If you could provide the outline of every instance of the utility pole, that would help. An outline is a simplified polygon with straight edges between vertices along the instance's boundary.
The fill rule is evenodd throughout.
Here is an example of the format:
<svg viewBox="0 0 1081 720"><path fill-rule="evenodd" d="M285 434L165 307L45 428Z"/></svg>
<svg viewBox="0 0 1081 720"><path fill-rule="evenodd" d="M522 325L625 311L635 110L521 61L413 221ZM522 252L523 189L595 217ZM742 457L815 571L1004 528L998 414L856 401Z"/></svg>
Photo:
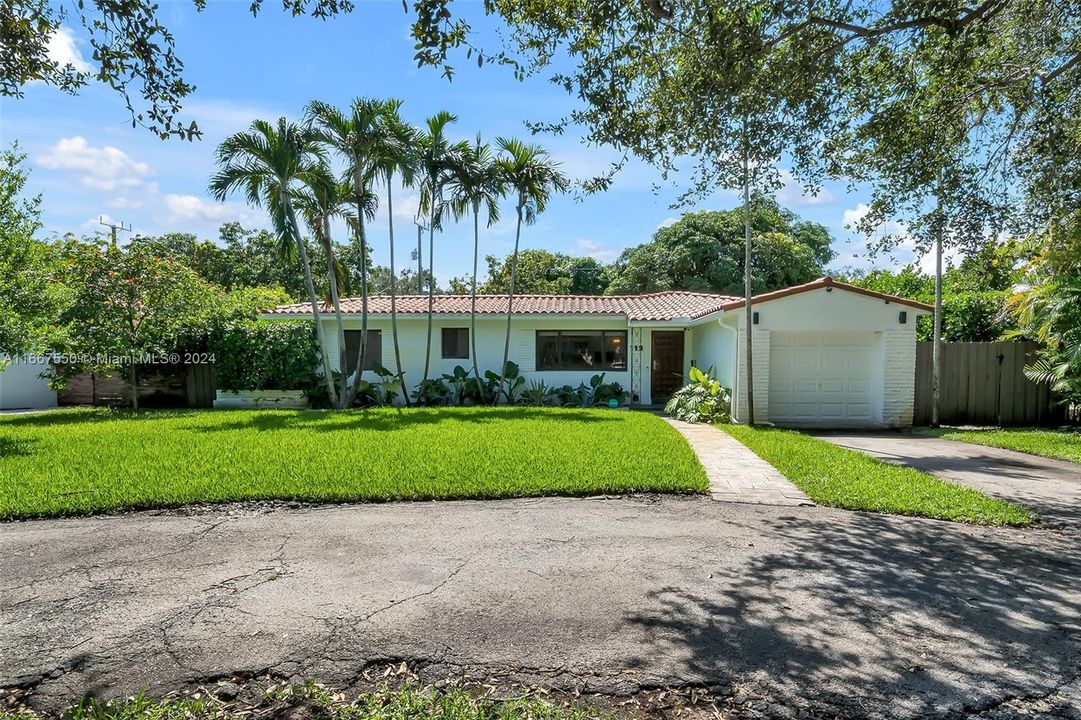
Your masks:
<svg viewBox="0 0 1081 720"><path fill-rule="evenodd" d="M104 216L99 216L99 224L109 228L111 236L111 242L114 248L117 244L118 239L117 235L118 231L127 232L132 232L132 227L130 223L126 225L122 222L117 223L111 222L106 222Z"/></svg>
<svg viewBox="0 0 1081 720"><path fill-rule="evenodd" d="M416 222L417 230L417 251L418 273L418 294L424 294L423 264L422 261L422 238L425 227L422 223Z"/></svg>

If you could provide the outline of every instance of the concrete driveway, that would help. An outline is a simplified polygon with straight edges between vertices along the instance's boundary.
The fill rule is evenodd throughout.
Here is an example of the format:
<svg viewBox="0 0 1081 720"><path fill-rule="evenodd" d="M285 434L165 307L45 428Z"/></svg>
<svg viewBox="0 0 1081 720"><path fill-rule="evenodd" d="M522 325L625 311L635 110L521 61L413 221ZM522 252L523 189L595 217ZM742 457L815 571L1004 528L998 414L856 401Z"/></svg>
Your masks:
<svg viewBox="0 0 1081 720"><path fill-rule="evenodd" d="M847 448L865 452L888 462L910 466L1020 504L1038 513L1042 523L1049 526L1081 528L1081 466L1073 463L969 443L898 432L888 433L835 433L820 435L824 439Z"/></svg>
<svg viewBox="0 0 1081 720"><path fill-rule="evenodd" d="M314 677L347 687L372 663L410 661L425 680L460 674L612 694L662 686L700 685L722 693L735 686L780 702L821 702L850 717L1003 716L1050 707L1067 718L1081 702L1081 544L1073 531L996 529L812 507L775 507L712 502L708 497L413 503L312 508L222 507L186 514L149 514L0 524L0 686L24 688L39 708L53 708L88 694L112 696L148 689L156 694L244 671L287 677Z"/></svg>

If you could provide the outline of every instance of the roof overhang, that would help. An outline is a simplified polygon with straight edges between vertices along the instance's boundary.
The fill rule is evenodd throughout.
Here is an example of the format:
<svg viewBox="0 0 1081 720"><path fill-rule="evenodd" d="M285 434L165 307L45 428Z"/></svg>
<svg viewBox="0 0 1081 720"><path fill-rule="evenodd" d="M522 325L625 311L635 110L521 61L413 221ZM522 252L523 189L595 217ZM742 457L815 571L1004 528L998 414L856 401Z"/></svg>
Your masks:
<svg viewBox="0 0 1081 720"><path fill-rule="evenodd" d="M894 303L907 306L926 313L933 313L933 307L924 303L898 296L878 292L835 280L829 277L823 277L808 283L758 295L752 297L752 304L755 305L818 289L837 289L881 300L885 302ZM723 305L723 310L728 311L742 309L746 304L745 298Z"/></svg>

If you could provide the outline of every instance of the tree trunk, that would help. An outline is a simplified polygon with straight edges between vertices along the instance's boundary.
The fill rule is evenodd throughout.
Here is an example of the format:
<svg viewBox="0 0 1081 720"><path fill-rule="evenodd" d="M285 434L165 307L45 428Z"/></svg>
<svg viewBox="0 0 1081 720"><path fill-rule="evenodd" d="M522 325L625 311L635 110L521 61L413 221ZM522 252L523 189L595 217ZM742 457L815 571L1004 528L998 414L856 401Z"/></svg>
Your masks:
<svg viewBox="0 0 1081 720"><path fill-rule="evenodd" d="M422 234L423 226L418 223L417 226L417 256L418 270L417 274L418 290L418 295L423 295L424 291L423 282L422 242Z"/></svg>
<svg viewBox="0 0 1081 720"><path fill-rule="evenodd" d="M744 137L743 178L743 207L745 254L745 276L746 352L745 356L746 370L746 403L747 407L746 424L751 425L755 424L754 403L753 353L752 346L753 318L753 295L752 244L750 206L749 151ZM744 133L746 133L746 120L744 120Z"/></svg>
<svg viewBox="0 0 1081 720"><path fill-rule="evenodd" d="M331 399L337 396L324 330L322 326L318 299L315 289L306 246L300 234L292 204L287 191L283 191L281 197L287 216L287 221L290 225L289 231L294 232L294 239L297 245L306 288L312 308L318 344L319 344L326 384Z"/></svg>
<svg viewBox="0 0 1081 720"><path fill-rule="evenodd" d="M396 366L397 378L401 382L406 406L411 406L409 395L405 388L404 374L402 369L396 311L396 280L392 189L391 185L392 176L388 174L387 179L387 193L388 222L390 243L389 248L390 298L392 339Z"/></svg>
<svg viewBox="0 0 1081 720"><path fill-rule="evenodd" d="M137 367L136 363L132 362L130 363L129 380L131 388L131 401L133 411L139 411L138 392L138 386Z"/></svg>
<svg viewBox="0 0 1081 720"><path fill-rule="evenodd" d="M339 348L339 370L344 371L346 364L346 352L344 328L344 324L341 312L340 303L330 230L330 223L329 216L323 216L323 243L326 259L331 300L334 308ZM347 383L343 379L337 400L338 408L348 407L349 403Z"/></svg>
<svg viewBox="0 0 1081 720"><path fill-rule="evenodd" d="M498 403L500 395L504 392L505 382L505 377L509 360L509 350L512 322L513 302L516 280L517 265L519 254L520 233L522 221L523 202L520 196L516 209L517 218L515 244L512 257L508 298L507 320L502 364L500 370L500 379L498 391L493 401L494 405ZM508 404L510 399L508 396Z"/></svg>
<svg viewBox="0 0 1081 720"><path fill-rule="evenodd" d="M427 317L427 329L425 363L422 382L422 386L426 383L429 377L433 320L434 288L435 284L433 271L434 265L434 243L435 199L433 192L432 203L432 208L429 229L429 271L432 276L429 283L428 292Z"/></svg>
<svg viewBox="0 0 1081 720"><path fill-rule="evenodd" d="M942 240L942 229L940 228L936 231L935 246L935 260L936 266L933 326L932 373L932 413L931 424L934 428L940 425L940 388L942 353L942 270L943 253Z"/></svg>
<svg viewBox="0 0 1081 720"><path fill-rule="evenodd" d="M355 201L357 212L356 241L360 243L361 272L361 286L362 310L360 345L349 396L350 405L359 390L366 358L368 323L367 252L364 228L363 205L363 190L358 163L359 158L354 158L354 191L356 196Z"/></svg>
<svg viewBox="0 0 1081 720"><path fill-rule="evenodd" d="M478 383L478 390L481 395L480 402L485 402L483 385L479 368L479 361L477 353L476 332L476 306L479 248L479 205L474 204L474 248L471 293L470 328L470 343L474 374Z"/></svg>

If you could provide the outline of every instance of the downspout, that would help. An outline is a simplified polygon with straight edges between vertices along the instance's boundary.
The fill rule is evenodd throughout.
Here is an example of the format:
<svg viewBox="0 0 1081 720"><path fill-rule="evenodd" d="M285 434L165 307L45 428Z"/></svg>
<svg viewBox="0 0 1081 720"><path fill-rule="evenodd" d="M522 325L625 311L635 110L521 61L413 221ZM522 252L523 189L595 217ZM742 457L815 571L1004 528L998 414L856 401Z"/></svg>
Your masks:
<svg viewBox="0 0 1081 720"><path fill-rule="evenodd" d="M739 375L739 357L738 330L724 322L726 316L723 310L718 322L721 328L731 333L733 339L731 356L732 358L732 381L731 396L732 400L738 402L740 396Z"/></svg>

